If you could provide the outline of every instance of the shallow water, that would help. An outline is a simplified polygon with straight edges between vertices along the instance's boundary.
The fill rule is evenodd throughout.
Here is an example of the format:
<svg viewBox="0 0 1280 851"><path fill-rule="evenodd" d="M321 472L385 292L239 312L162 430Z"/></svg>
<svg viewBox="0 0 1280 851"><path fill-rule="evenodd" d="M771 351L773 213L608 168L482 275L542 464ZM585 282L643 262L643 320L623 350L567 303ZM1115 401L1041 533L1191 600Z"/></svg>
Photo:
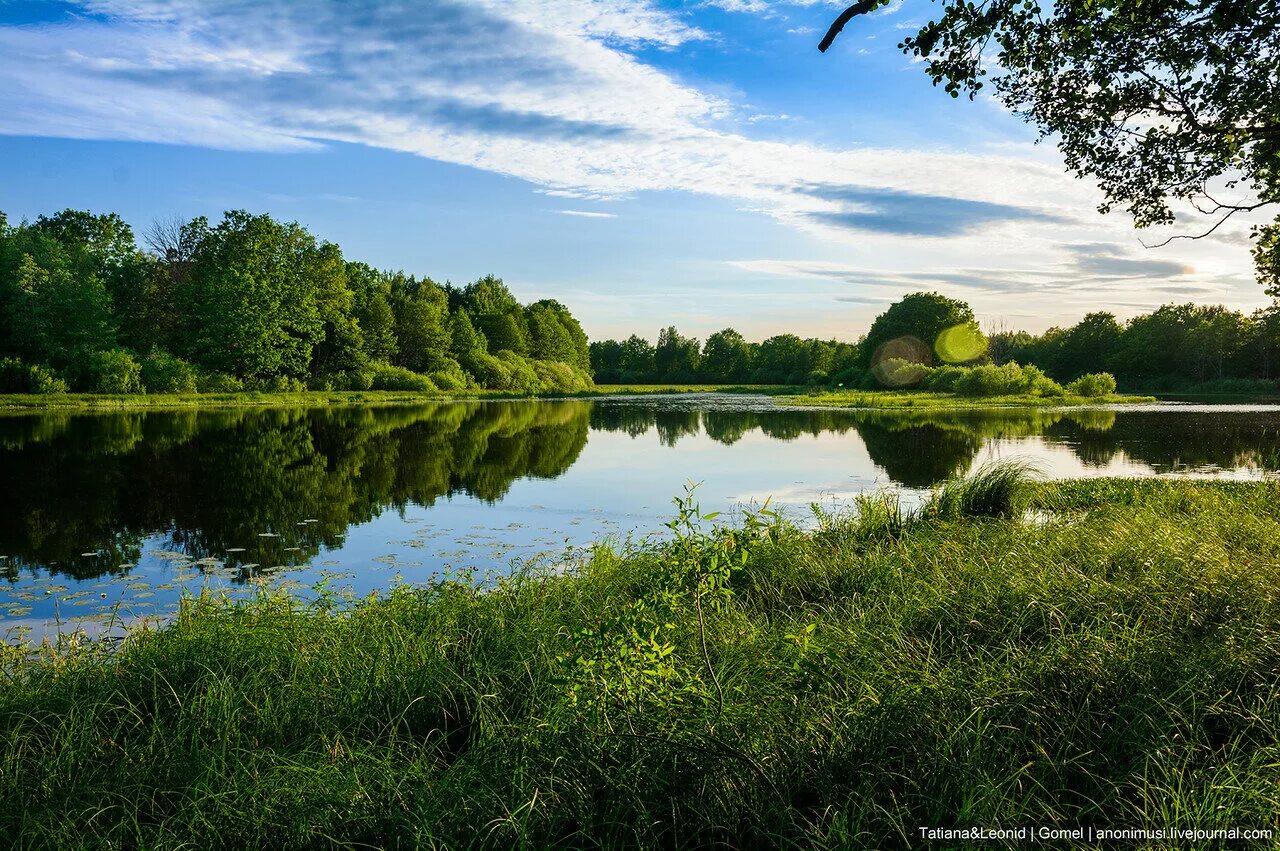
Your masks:
<svg viewBox="0 0 1280 851"><path fill-rule="evenodd" d="M892 412L778 408L768 397L685 395L572 401L456 402L378 408L262 409L94 414L60 412L0 418L0 571L0 630L42 632L166 615L184 590L249 594L262 583L306 593L319 581L359 594L452 573L507 571L526 560L555 565L570 550L604 538L659 533L685 483L695 480L704 512L769 498L801 515L810 503L831 504L864 490L896 486L915 498L946 477L1006 456L1030 459L1048 476L1149 475L1258 478L1280 469L1280 406L1155 406L1050 410L1007 409L963 412Z"/></svg>

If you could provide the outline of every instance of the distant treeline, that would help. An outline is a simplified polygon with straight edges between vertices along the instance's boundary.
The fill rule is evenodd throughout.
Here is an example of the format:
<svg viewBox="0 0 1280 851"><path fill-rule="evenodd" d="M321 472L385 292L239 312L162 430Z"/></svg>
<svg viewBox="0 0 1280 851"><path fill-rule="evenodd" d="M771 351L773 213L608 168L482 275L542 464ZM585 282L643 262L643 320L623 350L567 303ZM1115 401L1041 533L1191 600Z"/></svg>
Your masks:
<svg viewBox="0 0 1280 851"><path fill-rule="evenodd" d="M912 293L888 308L856 344L782 334L754 344L731 328L711 334L704 345L669 326L660 333L656 346L635 334L625 340L596 341L590 344L591 366L599 383L699 383L839 385L862 388L918 386L926 389L967 391L979 395L1022 392L1062 392L1056 385L1089 384L1097 373L1110 373L1122 389L1168 391L1204 386L1224 390L1276 389L1275 381L1280 375L1280 302L1248 315L1219 306L1167 305L1122 324L1110 313L1091 313L1071 328L1052 328L1040 335L1005 331L983 334L968 303L933 293ZM994 371L1011 363L1034 369Z"/></svg>
<svg viewBox="0 0 1280 851"><path fill-rule="evenodd" d="M1168 305L1120 324L1110 312L1089 313L1078 324L1065 328L1051 328L1040 336L1022 332L991 333L989 355L995 363L1015 362L1036 365L1061 382L1101 369L1114 373L1122 389L1174 391L1202 385L1221 390L1262 388L1275 389L1274 381L1280 377L1280 301L1247 315L1222 306Z"/></svg>
<svg viewBox="0 0 1280 851"><path fill-rule="evenodd" d="M749 342L736 330L728 328L710 335L703 345L696 339L681 335L674 326L660 331L656 346L635 334L623 341L607 340L590 343L591 365L597 381L602 384L631 383L825 384L834 376L846 375L857 366L858 346L852 343L801 337L791 334L773 336L760 343Z"/></svg>
<svg viewBox="0 0 1280 851"><path fill-rule="evenodd" d="M337 245L318 240L302 226L240 211L229 211L216 226L203 219L157 225L147 236L146 250L137 246L132 229L117 215L68 210L11 227L0 213L0 392L180 392L323 389L452 390L484 388L526 393L591 387L587 338L578 322L561 303L549 299L522 306L500 280L490 275L460 288L347 260Z"/></svg>

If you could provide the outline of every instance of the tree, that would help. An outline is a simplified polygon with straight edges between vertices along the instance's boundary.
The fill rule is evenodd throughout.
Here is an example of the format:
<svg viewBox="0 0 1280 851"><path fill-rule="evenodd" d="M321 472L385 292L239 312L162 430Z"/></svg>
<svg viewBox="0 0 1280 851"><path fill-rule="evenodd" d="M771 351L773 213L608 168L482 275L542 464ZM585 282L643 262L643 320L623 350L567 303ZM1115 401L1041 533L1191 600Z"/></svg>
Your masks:
<svg viewBox="0 0 1280 851"><path fill-rule="evenodd" d="M1111 313L1095 312L1086 315L1081 322L1064 332L1051 365L1038 364L1059 381L1070 381L1082 375L1099 371L1109 365L1118 347L1123 330Z"/></svg>
<svg viewBox="0 0 1280 851"><path fill-rule="evenodd" d="M219 225L205 232L196 250L190 276L181 289L182 302L187 306L187 333L183 335L185 354L193 361L214 370L246 377L302 376L307 373L314 347L324 337L324 321L319 308L317 282L306 273L311 256L319 250L313 237L297 223L281 224L267 215L252 215L244 211L229 211Z"/></svg>
<svg viewBox="0 0 1280 851"><path fill-rule="evenodd" d="M359 327L363 354L367 360L388 362L392 361L398 351L395 327L395 315L390 303L391 289L389 279L364 263L348 262L346 270L347 280L353 296L352 313Z"/></svg>
<svg viewBox="0 0 1280 851"><path fill-rule="evenodd" d="M953 96L976 97L990 74L998 99L1049 137L1055 138L1072 172L1096 179L1104 193L1103 213L1118 205L1128 208L1138 228L1175 223L1175 205L1181 201L1212 217L1209 232L1237 213L1257 210L1280 202L1280 112L1276 108L1280 70L1280 8L1269 0L1059 0L1047 8L1030 0L944 0L941 13L900 44L902 51L922 59L925 72ZM1254 255L1259 279L1272 295L1280 295L1280 218L1256 228ZM888 4L889 0L863 0L843 12L819 47L824 51L849 19ZM1238 187L1248 188L1249 197L1241 199Z"/></svg>
<svg viewBox="0 0 1280 851"><path fill-rule="evenodd" d="M411 370L424 373L444 368L447 364L451 342L447 293L430 278L418 279L398 273L390 277L391 304L395 319L396 353L393 363Z"/></svg>
<svg viewBox="0 0 1280 851"><path fill-rule="evenodd" d="M622 371L621 377L622 383L649 383L657 381L656 366L656 352L654 346L645 339L633 334L622 343L621 367Z"/></svg>
<svg viewBox="0 0 1280 851"><path fill-rule="evenodd" d="M0 353L13 353L31 362L65 366L80 353L99 351L113 346L115 339L115 327L111 309L111 298L103 276L114 248L110 242L96 252L86 239L72 231L64 233L58 225L67 213L51 219L41 219L42 224L0 229ZM77 222L80 213L68 218Z"/></svg>
<svg viewBox="0 0 1280 851"><path fill-rule="evenodd" d="M755 371L752 378L758 383L777 384L803 384L811 370L810 346L808 342L793 334L782 334L766 339L761 343L755 359Z"/></svg>
<svg viewBox="0 0 1280 851"><path fill-rule="evenodd" d="M919 342L912 345L913 360L931 364L933 358L933 346L939 335L948 328L974 323L974 315L968 304L931 292L909 294L891 306L874 321L865 339L860 345L859 357L862 368L867 369L873 365L878 355L883 356L882 347L892 341L909 338ZM893 356L902 356L901 352Z"/></svg>
<svg viewBox="0 0 1280 851"><path fill-rule="evenodd" d="M664 382L679 383L686 383L694 381L700 364L700 347L697 339L682 336L673 325L661 331L654 352L654 363L657 380Z"/></svg>
<svg viewBox="0 0 1280 851"><path fill-rule="evenodd" d="M752 365L752 347L740 333L730 327L709 335L704 346L701 364L702 374L705 380L716 383L729 382L742 382L748 379Z"/></svg>

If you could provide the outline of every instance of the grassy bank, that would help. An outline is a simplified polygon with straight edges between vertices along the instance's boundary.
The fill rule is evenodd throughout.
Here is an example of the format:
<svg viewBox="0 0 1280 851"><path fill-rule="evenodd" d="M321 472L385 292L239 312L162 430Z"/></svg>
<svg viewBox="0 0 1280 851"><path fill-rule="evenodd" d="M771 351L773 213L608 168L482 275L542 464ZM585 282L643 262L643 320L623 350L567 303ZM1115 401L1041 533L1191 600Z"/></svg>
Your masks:
<svg viewBox="0 0 1280 851"><path fill-rule="evenodd" d="M884 847L918 842L918 826L1057 825L1280 828L1280 485L1108 480L1029 486L1007 470L943 491L919 514L904 513L891 498L871 498L806 535L759 515L744 528L714 530L686 504L674 543L600 552L566 576L526 575L479 594L468 584L444 584L345 607L324 603L304 609L279 598L232 608L208 599L191 605L164 631L135 634L116 650L90 643L44 651L32 662L11 651L0 690L0 834L9 846L312 846L336 842L388 846Z"/></svg>
<svg viewBox="0 0 1280 851"><path fill-rule="evenodd" d="M1007 407L1057 407L1110 404L1150 403L1158 400L1152 396L1117 394L1090 397L1069 395L1058 396L1022 395L970 396L953 393L905 390L868 391L854 390L791 393L778 395L778 401L787 405L818 407L890 409L969 409Z"/></svg>
<svg viewBox="0 0 1280 851"><path fill-rule="evenodd" d="M775 393L786 389L773 386L672 385L598 385L593 390L564 393L549 393L533 396L490 390L427 393L416 391L338 391L126 394L0 394L0 412L15 412L49 410L111 411L119 410L176 409L262 406L288 406L299 407L353 404L386 405L458 399L583 398L617 395L639 395L713 392L736 393Z"/></svg>

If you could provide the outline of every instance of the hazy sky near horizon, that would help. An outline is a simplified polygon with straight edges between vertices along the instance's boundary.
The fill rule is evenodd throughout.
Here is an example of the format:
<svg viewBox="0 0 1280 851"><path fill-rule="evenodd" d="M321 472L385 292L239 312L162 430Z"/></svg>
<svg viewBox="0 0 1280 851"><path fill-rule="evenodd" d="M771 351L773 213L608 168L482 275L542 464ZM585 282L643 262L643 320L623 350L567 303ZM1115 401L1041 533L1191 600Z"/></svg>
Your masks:
<svg viewBox="0 0 1280 851"><path fill-rule="evenodd" d="M209 215L237 207L299 221L355 259L458 283L497 273L524 299L555 297L573 309L593 338L639 333L652 339L666 323L699 337L730 324L754 339L785 331L855 340L889 302L912 290L933 289L968 301L986 325L1040 330L1104 308L1124 318L1169 302L1224 303L1247 311L1265 302L1253 278L1244 223L1211 238L1146 250L1167 233L1135 232L1125 212L1099 215L1097 188L1066 174L1056 149L990 99L952 101L895 47L937 8L927 0L904 0L850 25L826 56L815 44L843 3L824 0L459 0L380 3L367 0L0 0L0 208L14 220L68 207L120 212L140 232L157 217Z"/></svg>

